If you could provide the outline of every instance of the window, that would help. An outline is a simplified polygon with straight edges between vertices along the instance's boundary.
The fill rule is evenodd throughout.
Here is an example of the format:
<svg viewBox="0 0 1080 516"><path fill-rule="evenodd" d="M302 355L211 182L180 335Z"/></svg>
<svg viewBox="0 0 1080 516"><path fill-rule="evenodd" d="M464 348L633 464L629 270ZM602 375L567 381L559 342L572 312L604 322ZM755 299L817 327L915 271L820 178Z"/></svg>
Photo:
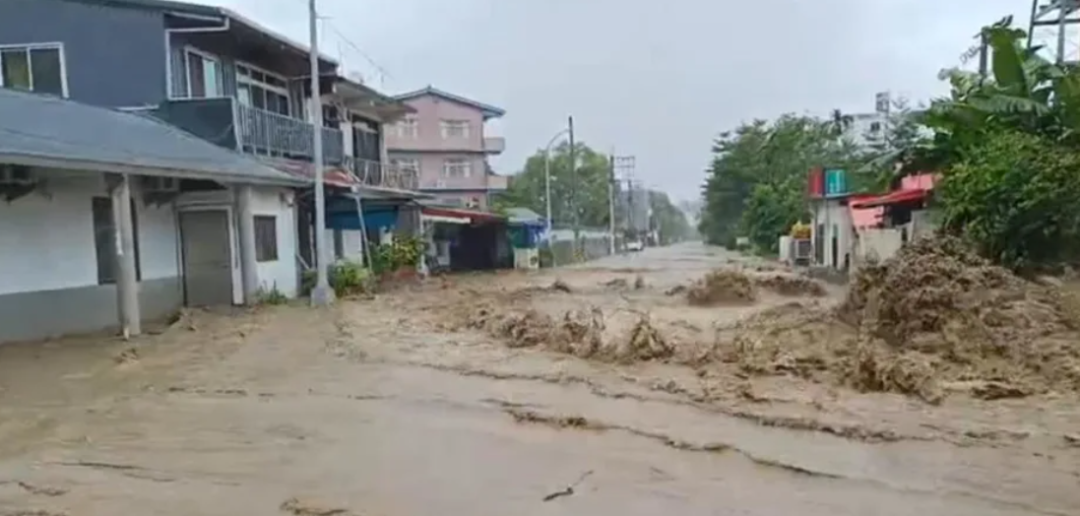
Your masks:
<svg viewBox="0 0 1080 516"><path fill-rule="evenodd" d="M455 158L457 159L447 159L443 165L443 176L446 177L467 178L471 176L471 162L466 159Z"/></svg>
<svg viewBox="0 0 1080 516"><path fill-rule="evenodd" d="M877 133L881 131L881 123L879 122L872 122L870 125L870 132L873 133Z"/></svg>
<svg viewBox="0 0 1080 516"><path fill-rule="evenodd" d="M285 78L259 69L249 65L237 64L237 95L241 103L260 109L287 116L292 116L288 84ZM324 106L324 124L327 119L327 106Z"/></svg>
<svg viewBox="0 0 1080 516"><path fill-rule="evenodd" d="M404 138L410 138L414 139L418 137L419 129L418 119L412 117L408 117L398 122L396 127L398 136Z"/></svg>
<svg viewBox="0 0 1080 516"><path fill-rule="evenodd" d="M20 89L59 96L67 96L66 80L62 52L62 44L48 44L46 45L0 46L0 86L15 89Z"/></svg>
<svg viewBox="0 0 1080 516"><path fill-rule="evenodd" d="M277 232L276 231L276 216L260 215L254 217L255 242L256 250L256 262L272 262L278 260Z"/></svg>
<svg viewBox="0 0 1080 516"><path fill-rule="evenodd" d="M391 162L392 167L396 169L397 171L405 173L411 173L419 176L420 167L419 160L415 159L393 159Z"/></svg>
<svg viewBox="0 0 1080 516"><path fill-rule="evenodd" d="M441 130L443 139L456 138L468 138L470 131L469 122L466 120L443 120L441 123Z"/></svg>
<svg viewBox="0 0 1080 516"><path fill-rule="evenodd" d="M221 66L219 60L210 55L188 47L185 52L188 94L188 98L209 98L223 96Z"/></svg>
<svg viewBox="0 0 1080 516"><path fill-rule="evenodd" d="M95 197L92 201L92 212L95 248L97 261L98 285L114 284L118 280L119 269L116 253L118 245L117 236L117 229L114 222L113 206L112 199L108 197ZM141 281L141 264L137 213L134 199L131 204L132 227L134 242L136 277L137 281Z"/></svg>

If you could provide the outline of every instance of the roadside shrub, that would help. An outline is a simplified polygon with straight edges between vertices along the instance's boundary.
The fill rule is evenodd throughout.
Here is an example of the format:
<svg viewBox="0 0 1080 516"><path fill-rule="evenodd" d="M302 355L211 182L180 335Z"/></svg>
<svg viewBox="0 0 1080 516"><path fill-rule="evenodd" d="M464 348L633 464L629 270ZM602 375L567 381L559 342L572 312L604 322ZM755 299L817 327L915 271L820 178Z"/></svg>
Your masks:
<svg viewBox="0 0 1080 516"><path fill-rule="evenodd" d="M328 282L338 297L343 297L371 292L372 288L372 276L371 271L358 262L350 261L340 261L330 265L328 272ZM316 271L310 270L303 273L302 278L301 291L306 297L310 294L316 283Z"/></svg>
<svg viewBox="0 0 1080 516"><path fill-rule="evenodd" d="M963 161L949 170L937 190L946 229L961 234L974 243L984 256L1014 270L1037 268L1075 258L1080 238L1080 156L1042 137L1016 132L992 132L982 143L976 145Z"/></svg>
<svg viewBox="0 0 1080 516"><path fill-rule="evenodd" d="M278 288L275 283L269 290L262 287L257 291L256 295L258 304L263 305L282 305L288 303L288 299Z"/></svg>
<svg viewBox="0 0 1080 516"><path fill-rule="evenodd" d="M417 267L423 255L425 243L421 239L413 237L398 237L391 243L378 246L372 253L372 269L377 275L398 270L405 267Z"/></svg>

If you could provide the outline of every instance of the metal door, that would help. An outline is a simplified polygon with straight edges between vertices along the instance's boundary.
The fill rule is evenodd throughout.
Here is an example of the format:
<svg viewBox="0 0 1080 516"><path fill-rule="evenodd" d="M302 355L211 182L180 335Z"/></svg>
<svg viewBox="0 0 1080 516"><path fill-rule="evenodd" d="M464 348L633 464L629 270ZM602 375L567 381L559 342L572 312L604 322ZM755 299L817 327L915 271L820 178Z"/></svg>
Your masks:
<svg viewBox="0 0 1080 516"><path fill-rule="evenodd" d="M188 211L180 212L180 225L184 280L185 302L187 306L229 305L233 303L232 264L232 255L230 247L227 210L208 210L206 211Z"/></svg>

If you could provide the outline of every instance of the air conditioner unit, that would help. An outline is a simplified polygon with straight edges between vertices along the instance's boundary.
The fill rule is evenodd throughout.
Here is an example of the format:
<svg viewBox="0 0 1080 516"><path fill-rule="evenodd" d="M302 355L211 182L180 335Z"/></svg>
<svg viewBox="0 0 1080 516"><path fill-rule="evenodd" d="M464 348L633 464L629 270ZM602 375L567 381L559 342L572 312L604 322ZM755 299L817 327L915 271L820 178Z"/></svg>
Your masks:
<svg viewBox="0 0 1080 516"><path fill-rule="evenodd" d="M35 182L34 174L29 167L18 165L0 165L0 184L17 185L29 185Z"/></svg>
<svg viewBox="0 0 1080 516"><path fill-rule="evenodd" d="M168 177L143 177L142 184L143 191L147 193L175 193L180 191L179 179Z"/></svg>

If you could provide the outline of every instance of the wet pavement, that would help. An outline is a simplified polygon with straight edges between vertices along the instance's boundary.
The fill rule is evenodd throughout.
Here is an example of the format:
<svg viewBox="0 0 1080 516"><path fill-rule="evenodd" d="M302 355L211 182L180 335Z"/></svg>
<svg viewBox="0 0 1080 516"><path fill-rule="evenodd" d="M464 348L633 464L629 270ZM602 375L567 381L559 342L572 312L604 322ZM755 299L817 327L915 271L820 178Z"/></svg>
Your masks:
<svg viewBox="0 0 1080 516"><path fill-rule="evenodd" d="M1080 427L1079 401L1064 395L992 402L955 398L936 407L899 395L861 394L784 377L740 378L675 363L617 363L587 360L549 351L512 348L487 334L449 324L450 319L483 301L511 299L551 314L574 307L597 307L607 313L648 312L657 325L705 334L784 299L765 297L750 307L692 308L663 293L721 266L757 267L727 252L689 243L552 271L459 276L383 294L372 300L348 300L325 312L294 305L228 313L195 313L132 346L112 339L87 338L0 347L0 514L103 515L138 513L174 515L292 514L419 515L642 514L873 514L970 515L1073 514L1080 505L1080 444L1072 439ZM570 293L542 290L558 278L572 288ZM840 296L839 287L831 287L826 303Z"/></svg>

